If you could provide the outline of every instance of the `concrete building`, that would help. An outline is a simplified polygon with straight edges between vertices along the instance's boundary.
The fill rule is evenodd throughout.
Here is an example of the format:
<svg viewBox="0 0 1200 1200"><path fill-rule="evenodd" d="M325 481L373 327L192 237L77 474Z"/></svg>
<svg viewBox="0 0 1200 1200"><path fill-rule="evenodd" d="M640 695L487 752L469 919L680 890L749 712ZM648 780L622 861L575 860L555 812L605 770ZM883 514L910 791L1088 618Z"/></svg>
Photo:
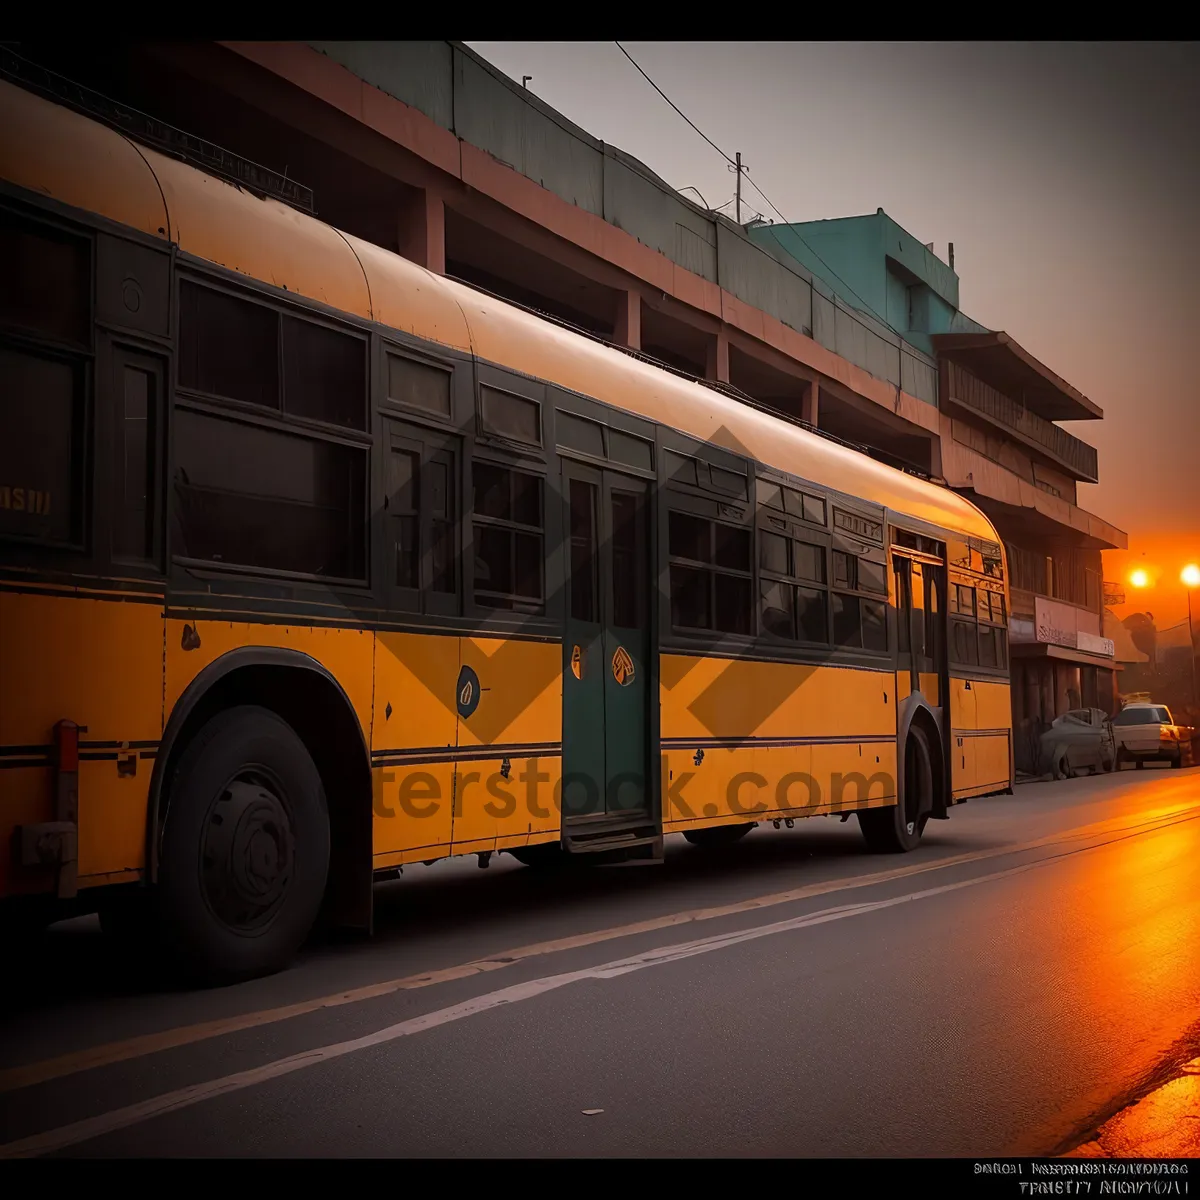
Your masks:
<svg viewBox="0 0 1200 1200"><path fill-rule="evenodd" d="M957 275L883 214L796 226L743 227L671 188L646 165L587 133L458 42L204 43L111 47L100 56L84 43L59 42L0 49L0 74L76 103L81 85L108 99L110 119L252 189L276 195L336 226L447 274L565 321L867 449L874 456L960 489L986 510L1008 541L1013 590L1012 635L1017 719L1046 718L1078 703L1110 703L1113 657L1101 629L1100 550L1125 545L1125 534L1077 506L1076 483L1096 479L1096 451L1053 422L1102 416L1098 408L1002 333L988 331L959 312Z"/></svg>
<svg viewBox="0 0 1200 1200"><path fill-rule="evenodd" d="M917 349L936 358L938 369L939 462L944 482L967 495L985 511L1005 540L1011 583L1010 643L1018 766L1031 770L1038 726L1075 706L1117 709L1117 647L1105 629L1102 550L1126 547L1126 534L1078 505L1077 484L1098 482L1097 451L1055 422L1102 419L1103 411L1004 332L988 330L961 312L951 244L946 263L879 210L875 214L783 226L757 225L748 232L760 245L772 240L813 271L823 271L849 303L857 301Z"/></svg>

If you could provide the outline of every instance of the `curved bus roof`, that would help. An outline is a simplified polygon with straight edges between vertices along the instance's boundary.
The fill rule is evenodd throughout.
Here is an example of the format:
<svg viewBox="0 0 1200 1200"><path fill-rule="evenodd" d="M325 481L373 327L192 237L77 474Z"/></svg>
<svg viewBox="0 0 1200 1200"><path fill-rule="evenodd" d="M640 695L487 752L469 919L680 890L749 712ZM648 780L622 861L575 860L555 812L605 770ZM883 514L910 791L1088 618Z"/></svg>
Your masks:
<svg viewBox="0 0 1200 1200"><path fill-rule="evenodd" d="M952 490L914 477L726 396L429 271L389 251L344 233L272 199L261 199L190 166L139 145L103 125L0 80L0 177L15 185L176 244L184 252L331 307L566 388L754 459L758 462L957 533L999 542L997 533L979 509Z"/></svg>

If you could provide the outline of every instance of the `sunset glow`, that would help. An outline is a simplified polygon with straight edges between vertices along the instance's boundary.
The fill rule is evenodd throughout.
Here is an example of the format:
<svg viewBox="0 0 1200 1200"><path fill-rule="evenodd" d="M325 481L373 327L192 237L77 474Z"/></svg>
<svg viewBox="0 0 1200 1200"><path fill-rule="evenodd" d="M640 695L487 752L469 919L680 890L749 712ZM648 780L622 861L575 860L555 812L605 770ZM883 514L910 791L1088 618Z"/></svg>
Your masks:
<svg viewBox="0 0 1200 1200"><path fill-rule="evenodd" d="M1140 568L1133 571L1130 576L1130 583L1136 588L1146 588L1149 584L1149 577L1147 571Z"/></svg>

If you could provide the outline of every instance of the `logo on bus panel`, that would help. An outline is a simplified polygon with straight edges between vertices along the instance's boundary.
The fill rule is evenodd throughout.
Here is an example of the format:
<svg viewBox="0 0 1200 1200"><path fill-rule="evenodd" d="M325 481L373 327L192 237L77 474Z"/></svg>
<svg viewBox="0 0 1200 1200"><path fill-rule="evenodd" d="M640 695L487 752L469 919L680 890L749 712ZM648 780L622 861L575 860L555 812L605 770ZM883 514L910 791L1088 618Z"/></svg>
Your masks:
<svg viewBox="0 0 1200 1200"><path fill-rule="evenodd" d="M581 680L582 676L583 662L582 650L579 644L575 644L572 650L570 663L572 672L577 680Z"/></svg>
<svg viewBox="0 0 1200 1200"><path fill-rule="evenodd" d="M456 699L457 711L462 718L468 718L474 713L478 706L480 698L480 683L477 675L473 669L468 666L463 666L456 685Z"/></svg>
<svg viewBox="0 0 1200 1200"><path fill-rule="evenodd" d="M633 681L635 674L635 666L630 656L623 647L618 646L612 660L612 671L617 683L621 686L626 686Z"/></svg>

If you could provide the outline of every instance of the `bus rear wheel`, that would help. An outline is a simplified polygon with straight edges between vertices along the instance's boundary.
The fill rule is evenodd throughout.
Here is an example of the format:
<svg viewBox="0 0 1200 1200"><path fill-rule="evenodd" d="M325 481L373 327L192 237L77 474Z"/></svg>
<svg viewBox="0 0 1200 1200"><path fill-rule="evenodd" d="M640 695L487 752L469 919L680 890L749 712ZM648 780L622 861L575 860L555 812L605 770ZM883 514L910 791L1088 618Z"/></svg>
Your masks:
<svg viewBox="0 0 1200 1200"><path fill-rule="evenodd" d="M900 803L883 808L867 809L858 812L859 825L869 850L876 853L902 853L910 851L918 845L928 820L934 797L933 757L927 736L922 729L914 727L909 732L905 748L903 796Z"/></svg>
<svg viewBox="0 0 1200 1200"><path fill-rule="evenodd" d="M682 836L691 844L701 848L719 848L734 844L745 836L755 827L754 823L735 825L725 825L709 828L685 831Z"/></svg>
<svg viewBox="0 0 1200 1200"><path fill-rule="evenodd" d="M184 750L172 780L161 847L157 909L164 946L184 974L202 985L229 982L273 973L287 965L310 932L322 902L330 859L329 819L322 781L310 754L294 730L274 712L257 706L240 706L211 718Z"/></svg>

